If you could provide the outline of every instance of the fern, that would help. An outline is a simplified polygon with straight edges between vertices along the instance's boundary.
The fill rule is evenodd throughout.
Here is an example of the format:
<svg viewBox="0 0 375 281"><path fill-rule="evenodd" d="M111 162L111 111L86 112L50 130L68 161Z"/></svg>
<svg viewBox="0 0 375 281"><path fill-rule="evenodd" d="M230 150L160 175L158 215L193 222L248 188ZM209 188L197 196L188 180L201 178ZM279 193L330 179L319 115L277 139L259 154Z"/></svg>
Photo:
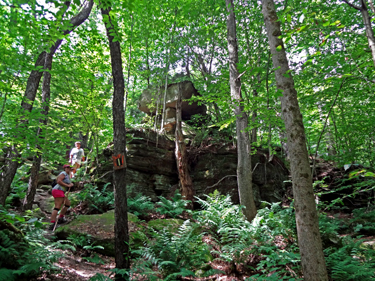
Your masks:
<svg viewBox="0 0 375 281"><path fill-rule="evenodd" d="M114 208L114 191L105 189L111 183L107 183L100 191L97 186L90 186L77 194L76 200L80 201L84 201L88 203L90 209L88 213L103 213ZM73 199L72 204L74 205L77 203Z"/></svg>
<svg viewBox="0 0 375 281"><path fill-rule="evenodd" d="M94 276L89 279L89 281L111 281L112 279L100 273L96 273Z"/></svg>
<svg viewBox="0 0 375 281"><path fill-rule="evenodd" d="M207 200L197 198L198 202L202 205L203 210L196 213L194 217L212 236L220 240L221 244L229 243L245 237L243 230L247 233L251 226L248 221L246 221L241 211L244 206L233 205L229 194L225 196L216 191L214 193L206 196Z"/></svg>
<svg viewBox="0 0 375 281"><path fill-rule="evenodd" d="M184 212L191 213L191 210L186 209L186 206L192 201L182 199L182 197L178 190L176 190L175 193L174 197L169 200L162 196L159 196L160 201L156 203L156 204L160 207L155 210L160 214L164 214L170 217L175 218L182 214Z"/></svg>
<svg viewBox="0 0 375 281"><path fill-rule="evenodd" d="M364 246L362 241L355 242L350 238L348 237L344 239L345 246L337 249L335 248L331 248L325 249L327 267L330 272L331 277L335 280L345 281L354 280L352 281L370 280L375 278L375 250L368 246Z"/></svg>
<svg viewBox="0 0 375 281"><path fill-rule="evenodd" d="M135 197L131 198L128 198L127 201L128 211L133 214L137 216L141 216L146 214L148 212L154 208L154 204L152 203L150 198L141 194L142 193L138 193Z"/></svg>
<svg viewBox="0 0 375 281"><path fill-rule="evenodd" d="M16 280L16 277L13 273L14 271L10 269L4 268L0 268L0 281L11 281Z"/></svg>
<svg viewBox="0 0 375 281"><path fill-rule="evenodd" d="M197 231L198 225L194 224L187 220L180 227L177 231L177 233L171 233L164 229L159 233L154 230L153 234L156 239L151 242L143 250L143 258L158 266L163 274L164 278L163 280L173 280L179 276L187 276L192 273L191 270L196 269L201 269L211 258L207 244L202 242L202 234L198 234Z"/></svg>
<svg viewBox="0 0 375 281"><path fill-rule="evenodd" d="M43 235L43 230L39 227L43 226L38 220L32 220L26 221L25 217L19 217L18 215L0 211L0 220L13 223L21 232L6 229L0 230L0 265L1 271L0 276L0 280L18 280L24 278L25 276L30 277L36 276L43 270L49 270L53 268L53 264L62 254L51 251L49 250L61 244L48 241Z"/></svg>

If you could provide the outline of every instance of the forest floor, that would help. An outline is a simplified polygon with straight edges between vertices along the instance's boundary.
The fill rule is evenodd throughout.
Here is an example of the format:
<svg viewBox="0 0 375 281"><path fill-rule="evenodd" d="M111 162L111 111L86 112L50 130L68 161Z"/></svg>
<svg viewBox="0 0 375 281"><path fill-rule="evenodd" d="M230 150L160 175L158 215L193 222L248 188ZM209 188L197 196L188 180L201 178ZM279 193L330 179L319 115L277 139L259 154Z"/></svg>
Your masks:
<svg viewBox="0 0 375 281"><path fill-rule="evenodd" d="M59 259L59 261L54 264L57 268L55 272L44 273L37 278L29 281L61 281L65 280L74 281L84 281L89 280L97 274L101 274L110 277L112 272L108 271L115 268L115 258L106 256L99 254L94 254L100 259L100 263L89 262L85 258L88 252L82 249L78 249L74 252L67 250L63 251L64 257ZM233 264L229 263L213 261L211 265L213 268L221 270L225 272L229 272L231 274L216 274L216 275L204 278L185 277L180 280L209 281L237 281L244 280L250 276L246 274L241 274L242 269L238 268L233 271ZM375 245L375 236L368 236L360 238L366 244ZM259 257L255 256L251 256L247 262L247 265L259 262ZM331 213L332 217L348 218L349 214ZM140 276L135 280L140 281L146 281L146 279ZM46 235L51 237L52 240L53 233L49 232ZM278 239L275 239L275 243L277 243ZM100 281L105 279L96 279ZM209 239L209 237L205 237L205 239ZM55 250L61 252L63 250ZM293 275L297 273L291 272ZM278 242L283 243L283 240ZM211 242L207 241L205 242L209 243Z"/></svg>
<svg viewBox="0 0 375 281"><path fill-rule="evenodd" d="M108 271L115 268L115 261L114 257L110 257L99 254L96 254L101 261L100 263L89 262L85 257L87 257L87 251L78 248L76 251L67 250L63 251L64 257L54 264L57 268L56 272L49 273L45 272L41 276L31 281L38 281L42 280L49 281L60 281L65 280L80 281L89 280L97 274L101 274L109 277L113 272ZM227 274L218 274L214 276L203 278L186 277L180 280L194 280L198 281L203 280L209 281L213 280L224 281L234 281L245 280L249 275L244 273L244 271L240 268L233 267L232 263L216 262L215 260L211 264L212 268L218 269L229 273ZM344 176L343 172L326 163L317 163L317 171L318 169L316 180L329 179L328 187L338 179ZM326 214L332 218L350 219L352 215L349 211L349 213L332 212ZM360 238L367 244L375 245L375 236L362 237ZM258 256L253 256L247 261L247 265L255 264L260 261ZM76 213L85 213L81 206L79 210L72 210ZM53 233L47 232L46 236L53 240ZM147 280L140 276L136 280L140 281ZM275 236L275 243L279 243L278 242ZM335 198L327 198L329 201ZM291 272L293 276L297 273ZM96 279L100 281L105 279ZM147 219L155 219L154 217ZM209 237L205 237L205 239L209 239ZM49 217L48 213L46 217ZM210 241L205 242L210 243Z"/></svg>
<svg viewBox="0 0 375 281"><path fill-rule="evenodd" d="M89 255L88 251L78 248L77 247L76 251L68 250L63 251L58 249L54 250L63 253L64 257L59 259L54 265L57 269L53 272L45 272L37 278L30 280L31 281L61 281L65 280L78 281L82 281L89 280L97 274L101 274L110 277L114 275L110 270L115 268L115 258L103 255L94 252L91 256L95 255L99 263L90 262L85 258ZM241 269L237 270L233 274L233 264L219 261L214 261L211 263L211 267L229 273L227 274L216 274L216 275L204 278L185 277L180 280L209 281L213 280L226 281L236 281L243 280L249 275L240 274ZM151 220L164 217L166 216L155 213L148 214L147 220ZM45 237L53 241L57 240L52 231L46 230ZM73 209L72 212L77 213L85 213L85 210L77 206L77 210ZM139 276L135 279L138 281L148 281L144 277ZM257 257L249 257L249 261L256 262ZM205 237L206 243L210 243L210 237ZM71 217L67 215L68 223L71 221ZM45 217L49 217L47 213ZM104 279L96 279L100 281Z"/></svg>
<svg viewBox="0 0 375 281"><path fill-rule="evenodd" d="M65 280L74 281L81 281L88 280L92 277L99 273L109 277L110 273L108 270L115 268L115 260L113 257L109 257L98 254L99 258L103 261L103 264L99 264L86 261L81 255L82 255L80 251L77 251L73 253L70 251L64 251L65 257L60 259L57 263L53 264L58 268L55 273L44 273L39 277L34 280L55 281L61 281Z"/></svg>

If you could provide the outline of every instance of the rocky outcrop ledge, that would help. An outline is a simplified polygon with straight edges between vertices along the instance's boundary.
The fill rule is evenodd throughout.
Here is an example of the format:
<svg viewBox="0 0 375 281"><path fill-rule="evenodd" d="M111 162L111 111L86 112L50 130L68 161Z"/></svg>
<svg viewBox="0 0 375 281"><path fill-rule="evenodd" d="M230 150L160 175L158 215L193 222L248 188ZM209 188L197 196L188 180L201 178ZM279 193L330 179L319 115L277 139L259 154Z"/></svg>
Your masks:
<svg viewBox="0 0 375 281"><path fill-rule="evenodd" d="M177 188L179 183L174 152L175 146L173 141L152 131L142 130L128 130L127 135L127 164L126 177L127 185L131 195L138 192L150 197L153 201L157 201L159 196L168 197ZM200 197L217 190L223 194L230 194L234 203L239 203L236 175L237 157L237 149L230 144L221 144L219 145L208 145L200 147L188 147L190 162L190 171L196 196ZM288 179L288 171L281 160L276 156L270 157L259 150L252 158L253 172L253 188L257 206L261 201L276 202L281 201L285 193L285 186L284 181ZM97 172L102 175L100 179L102 184L112 181L112 150L109 146L103 153L99 162L102 163Z"/></svg>

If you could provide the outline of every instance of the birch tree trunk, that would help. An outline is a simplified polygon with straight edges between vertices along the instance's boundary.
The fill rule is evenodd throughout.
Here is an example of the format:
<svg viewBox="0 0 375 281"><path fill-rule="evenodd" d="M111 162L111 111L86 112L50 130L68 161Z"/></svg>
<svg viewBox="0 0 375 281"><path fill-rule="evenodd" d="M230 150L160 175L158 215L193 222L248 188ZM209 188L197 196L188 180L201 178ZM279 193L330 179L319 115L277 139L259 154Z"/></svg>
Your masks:
<svg viewBox="0 0 375 281"><path fill-rule="evenodd" d="M304 275L304 280L311 281L309 280L323 281L328 280L321 239L319 229L318 216L315 205L311 173L306 145L304 128L297 98L297 93L294 86L294 81L289 72L288 62L282 39L278 38L281 34L281 30L273 0L262 0L262 11L267 31L276 78L277 88L283 91L281 102L282 115L285 123L289 153L293 186L293 194L295 202L295 211L298 239L301 257L302 268Z"/></svg>
<svg viewBox="0 0 375 281"><path fill-rule="evenodd" d="M113 114L114 150L114 156L122 155L126 160L126 140L125 117L124 105L125 87L122 65L120 42L118 40L114 40L114 34L116 34L110 15L111 7L101 7L101 11L106 29L107 35L109 42L112 69L113 83L114 89L112 105ZM130 269L129 241L127 207L126 178L126 162L123 169L114 169L113 177L114 183L115 205L115 256L116 268L121 269ZM116 280L125 280L120 276L116 275Z"/></svg>
<svg viewBox="0 0 375 281"><path fill-rule="evenodd" d="M234 11L233 0L226 0L226 4L229 15L227 21L227 36L228 42L229 64L231 98L235 108L234 113L236 117L237 152L238 156L237 171L237 179L240 201L241 205L245 206L244 213L248 221L251 221L256 215L257 210L256 209L252 187L251 149L251 145L248 130L248 117L244 110L242 102L243 100L241 94L241 83L237 67L238 61L238 50L236 34L236 23Z"/></svg>

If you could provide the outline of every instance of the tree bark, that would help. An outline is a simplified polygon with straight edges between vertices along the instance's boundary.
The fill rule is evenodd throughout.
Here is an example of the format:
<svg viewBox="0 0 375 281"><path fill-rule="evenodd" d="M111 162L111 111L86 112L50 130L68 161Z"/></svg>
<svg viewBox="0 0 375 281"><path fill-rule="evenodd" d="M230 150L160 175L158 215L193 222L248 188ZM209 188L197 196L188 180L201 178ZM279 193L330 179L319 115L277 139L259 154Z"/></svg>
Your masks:
<svg viewBox="0 0 375 281"><path fill-rule="evenodd" d="M32 166L29 180L27 193L24 200L23 205L23 209L26 210L32 209L32 205L34 200L38 183L38 177L40 169L42 159L41 146L37 143L37 148L38 150L36 154L33 158L33 162ZM45 117L40 120L40 124L47 125L49 108L50 94L51 93L50 89L51 75L50 71L52 68L53 54L50 53L45 56L45 60L44 69L49 71L44 71L44 76L42 86L42 101L43 109L42 113ZM37 138L41 139L42 128L39 126L37 133Z"/></svg>
<svg viewBox="0 0 375 281"><path fill-rule="evenodd" d="M375 39L373 30L371 24L371 18L370 18L366 4L364 0L361 0L361 7L362 7L360 11L362 16L365 27L367 40L368 40L368 44L370 48L374 65L375 65Z"/></svg>
<svg viewBox="0 0 375 281"><path fill-rule="evenodd" d="M273 0L262 0L262 11L267 31L276 78L277 88L283 91L281 102L282 114L286 129L292 177L298 240L300 250L302 267L304 275L304 280L311 280L324 281L328 279L319 229L318 216L315 204L312 183L311 173L306 145L306 140L302 117L299 106L293 78L290 76L288 62L282 39L278 38L281 34L281 30Z"/></svg>
<svg viewBox="0 0 375 281"><path fill-rule="evenodd" d="M114 41L113 33L116 33L109 14L111 9L110 7L102 7L101 11L106 29L107 35L109 42L112 69L113 83L114 89L112 105L113 114L114 148L114 155L118 155L120 154L126 157L126 139L125 120L124 101L125 89L122 65L121 50L119 41ZM126 180L126 165L124 169L115 169L113 174L115 199L115 256L116 268L121 269L129 269L130 265L129 254L129 239L128 228L127 205ZM116 276L116 280L124 279L120 276Z"/></svg>
<svg viewBox="0 0 375 281"><path fill-rule="evenodd" d="M229 62L230 84L232 102L234 103L234 113L236 117L237 150L238 155L237 172L237 179L240 201L241 205L245 206L244 214L248 221L251 221L256 215L257 210L256 209L252 187L251 149L251 146L248 129L248 116L244 110L243 101L241 94L241 83L237 67L238 61L238 50L236 32L236 23L234 11L233 0L226 0L226 4L229 15L227 21L227 34L228 44Z"/></svg>
<svg viewBox="0 0 375 281"><path fill-rule="evenodd" d="M178 98L176 105L176 118L175 141L175 153L177 166L181 187L181 194L185 200L190 200L192 203L195 195L192 181L188 168L187 153L186 146L183 135L181 126L182 120L181 116L182 114L182 95L181 90L179 85ZM190 208L192 208L192 204L190 204Z"/></svg>
<svg viewBox="0 0 375 281"><path fill-rule="evenodd" d="M373 13L375 13L375 7L372 1L373 0L369 0L369 5Z"/></svg>
<svg viewBox="0 0 375 281"><path fill-rule="evenodd" d="M27 82L25 93L23 99L21 103L21 107L27 112L31 112L36 96L37 88L38 90L40 80L43 74L43 72L40 69L36 70L32 70L28 79ZM35 63L34 68L35 69L37 69L37 67L43 67L45 62L45 60L46 52L41 52L43 53L40 53Z"/></svg>
<svg viewBox="0 0 375 281"><path fill-rule="evenodd" d="M15 145L8 148L7 159L5 164L0 172L0 204L5 205L6 198L10 190L10 188L18 167L18 159L20 154ZM20 106L25 112L31 112L38 88L43 71L36 70L32 70L28 79L24 96ZM62 31L64 35L70 34L73 30L87 19L91 12L93 5L93 0L90 0L85 6L82 11L70 20L71 25L69 29ZM38 57L34 67L44 66L47 52L42 52ZM64 39L58 39L50 49L50 54L54 54ZM27 124L28 120L24 118L21 124Z"/></svg>
<svg viewBox="0 0 375 281"><path fill-rule="evenodd" d="M375 66L375 38L373 30L371 24L371 18L369 15L365 0L360 0L360 6L357 6L351 3L347 0L341 0L350 6L351 7L360 11L363 19L363 22L365 26L365 32L368 42L369 47L371 51L373 62ZM370 7L373 8L373 4L370 0Z"/></svg>

